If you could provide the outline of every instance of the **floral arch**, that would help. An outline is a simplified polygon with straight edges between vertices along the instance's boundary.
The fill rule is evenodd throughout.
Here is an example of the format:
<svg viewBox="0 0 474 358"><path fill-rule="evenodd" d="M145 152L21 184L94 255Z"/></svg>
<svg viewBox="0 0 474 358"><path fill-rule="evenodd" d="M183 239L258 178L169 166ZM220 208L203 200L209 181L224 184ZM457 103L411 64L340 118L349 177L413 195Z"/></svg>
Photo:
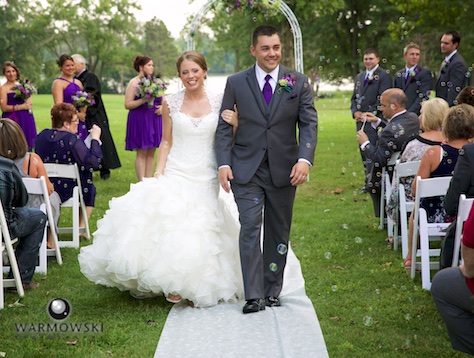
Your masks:
<svg viewBox="0 0 474 358"><path fill-rule="evenodd" d="M263 9L271 7L277 9L283 14L284 14L290 25L293 35L294 43L294 47L295 69L302 73L304 72L303 59L303 50L301 29L300 28L299 23L293 12L283 0L242 0L242 2L235 0L234 9L241 8L248 6L255 7L258 9ZM209 0L198 12L194 17L191 23L187 41L187 49L190 50L194 49L194 34L201 21L201 20L214 4L224 0ZM248 3L246 6L241 3Z"/></svg>

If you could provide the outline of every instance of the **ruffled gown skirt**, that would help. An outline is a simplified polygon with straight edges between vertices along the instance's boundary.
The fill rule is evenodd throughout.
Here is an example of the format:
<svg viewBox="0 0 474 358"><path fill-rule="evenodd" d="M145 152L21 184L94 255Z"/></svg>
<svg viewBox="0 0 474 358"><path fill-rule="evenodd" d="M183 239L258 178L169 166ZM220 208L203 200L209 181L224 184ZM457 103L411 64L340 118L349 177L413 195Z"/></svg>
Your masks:
<svg viewBox="0 0 474 358"><path fill-rule="evenodd" d="M197 307L214 305L221 301L231 301L241 296L243 291L238 246L239 225L233 200L219 198L217 180L210 180L206 177L187 177L174 174L169 172L157 179L149 178L137 184L132 184L129 192L124 196L110 200L110 208L102 219L98 221L93 244L82 248L79 258L82 273L90 280L96 283L126 291L136 298L144 298L160 294L178 294L184 299L189 299Z"/></svg>

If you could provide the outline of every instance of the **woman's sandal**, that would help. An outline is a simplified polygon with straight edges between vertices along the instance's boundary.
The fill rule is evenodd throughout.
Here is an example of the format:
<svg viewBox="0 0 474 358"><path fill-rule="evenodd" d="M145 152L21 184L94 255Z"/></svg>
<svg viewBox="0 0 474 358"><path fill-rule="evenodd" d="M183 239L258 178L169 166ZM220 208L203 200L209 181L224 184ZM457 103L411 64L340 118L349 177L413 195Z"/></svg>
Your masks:
<svg viewBox="0 0 474 358"><path fill-rule="evenodd" d="M404 261L404 266L405 270L411 270L412 264L412 259L410 258L406 258Z"/></svg>
<svg viewBox="0 0 474 358"><path fill-rule="evenodd" d="M177 303L181 302L182 299L180 295L176 294L169 293L166 297L166 300L171 303Z"/></svg>

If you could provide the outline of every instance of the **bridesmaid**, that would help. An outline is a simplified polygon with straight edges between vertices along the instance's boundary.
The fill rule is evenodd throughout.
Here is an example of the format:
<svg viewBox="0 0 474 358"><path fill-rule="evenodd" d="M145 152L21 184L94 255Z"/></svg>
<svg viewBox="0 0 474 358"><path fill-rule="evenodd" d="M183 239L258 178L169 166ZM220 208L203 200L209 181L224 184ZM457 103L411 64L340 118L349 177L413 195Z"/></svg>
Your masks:
<svg viewBox="0 0 474 358"><path fill-rule="evenodd" d="M17 82L20 78L20 72L17 66L12 62L5 62L2 67L2 71L7 80L5 84L0 87L0 103L2 112L2 117L11 119L18 123L22 129L26 138L28 146L30 150L35 147L36 135L37 135L34 117L31 111L32 107L31 97L25 100L15 97L15 92L13 89L17 84Z"/></svg>
<svg viewBox="0 0 474 358"><path fill-rule="evenodd" d="M70 55L64 54L58 58L57 63L61 71L61 75L53 81L52 88L52 92L54 104L65 103L74 104L72 97L78 91L83 91L83 85L80 80L74 78L75 74L75 64L73 59ZM83 140L88 136L88 132L85 120L86 120L86 115L87 107L78 108L78 114L79 122L77 135Z"/></svg>
<svg viewBox="0 0 474 358"><path fill-rule="evenodd" d="M127 87L125 95L125 108L129 110L126 132L126 150L136 150L135 170L139 181L146 177L152 177L154 169L154 158L156 150L160 145L162 134L162 118L161 114L162 108L161 103L162 97L154 99L153 106L149 108L149 99L141 98L137 95L137 90L141 79L146 76L153 76L154 66L152 59L150 57L137 55L133 63L134 69L138 72L137 76L131 79Z"/></svg>

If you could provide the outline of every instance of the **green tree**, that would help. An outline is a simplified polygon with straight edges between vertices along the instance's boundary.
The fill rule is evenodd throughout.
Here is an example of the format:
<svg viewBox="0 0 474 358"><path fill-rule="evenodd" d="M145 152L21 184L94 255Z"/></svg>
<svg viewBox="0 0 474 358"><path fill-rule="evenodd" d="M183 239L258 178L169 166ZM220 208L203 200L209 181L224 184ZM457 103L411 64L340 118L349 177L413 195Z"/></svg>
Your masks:
<svg viewBox="0 0 474 358"><path fill-rule="evenodd" d="M155 68L160 72L163 77L170 78L175 77L177 71L175 66L176 60L179 55L178 50L174 43L168 30L163 22L155 17L151 20L145 23L144 28L144 48L143 53L152 58L154 61Z"/></svg>

